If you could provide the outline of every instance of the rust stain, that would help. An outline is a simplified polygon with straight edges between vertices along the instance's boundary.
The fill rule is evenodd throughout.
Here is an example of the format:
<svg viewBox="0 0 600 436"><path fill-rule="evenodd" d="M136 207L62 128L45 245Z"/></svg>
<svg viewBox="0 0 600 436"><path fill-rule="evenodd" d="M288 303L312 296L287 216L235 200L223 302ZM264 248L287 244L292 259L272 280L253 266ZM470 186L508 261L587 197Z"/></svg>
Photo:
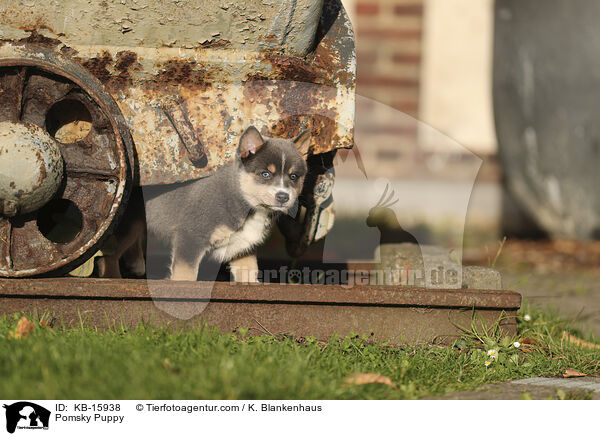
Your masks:
<svg viewBox="0 0 600 436"><path fill-rule="evenodd" d="M83 62L82 65L93 75L97 78L104 84L108 83L111 79L112 75L108 70L107 67L113 63L113 59L109 52L104 51L97 57L95 57Z"/></svg>
<svg viewBox="0 0 600 436"><path fill-rule="evenodd" d="M329 80L337 80L338 82L347 86L355 86L355 72L347 69L347 64L348 60L343 58L342 53L342 47L339 42L346 37L344 26L333 26L326 38L322 39L314 52L310 55L309 60L315 67L329 75Z"/></svg>
<svg viewBox="0 0 600 436"><path fill-rule="evenodd" d="M36 158L38 163L37 167L39 168L40 172L38 179L36 182L35 186L36 188L42 185L47 176L46 167L44 160L39 149L36 152Z"/></svg>
<svg viewBox="0 0 600 436"><path fill-rule="evenodd" d="M293 137L299 135L300 131L307 127L300 116L295 115L283 118L274 123L271 129L274 136L280 136L292 138ZM267 132L262 132L262 134L267 134Z"/></svg>
<svg viewBox="0 0 600 436"><path fill-rule="evenodd" d="M245 83L244 90L244 96L249 102L253 103L257 101L260 102L265 101L268 97L268 93L264 85L264 81L268 80L262 76L257 75L252 77L249 81Z"/></svg>
<svg viewBox="0 0 600 436"><path fill-rule="evenodd" d="M29 32L36 32L43 29L47 30L54 34L56 34L56 32L48 25L43 22L41 17L38 17L35 23L33 24L21 26L19 28L24 31Z"/></svg>
<svg viewBox="0 0 600 436"><path fill-rule="evenodd" d="M257 74L251 73L253 74L248 74L246 78L246 82L263 81L268 80L272 80L272 78L267 76L266 74L261 74L255 73Z"/></svg>
<svg viewBox="0 0 600 436"><path fill-rule="evenodd" d="M114 68L118 74L113 76L112 75L110 86L114 88L122 89L131 85L132 83L131 70L138 69L138 71L141 67L137 61L137 53L130 51L121 51L116 54L116 60Z"/></svg>
<svg viewBox="0 0 600 436"><path fill-rule="evenodd" d="M182 86L193 89L205 90L212 85L211 77L215 72L215 67L210 70L206 69L200 64L194 61L186 60L172 59L158 66L160 68L150 85L159 89L165 85L172 86Z"/></svg>
<svg viewBox="0 0 600 436"><path fill-rule="evenodd" d="M321 143L330 144L338 143L340 138L337 135L337 127L335 119L335 115L331 114L333 115L327 116L322 116L316 115L312 116L309 125L310 130L314 136L320 138Z"/></svg>
<svg viewBox="0 0 600 436"><path fill-rule="evenodd" d="M315 83L321 83L323 78L315 67L301 58L281 55L268 52L267 51L265 59L271 63L276 73L276 77L271 78L277 80L297 81Z"/></svg>
<svg viewBox="0 0 600 436"><path fill-rule="evenodd" d="M117 52L114 58L108 51L104 50L95 57L85 60L77 56L78 52L70 47L63 46L60 50L61 53L79 63L108 88L111 92L126 91L134 86L133 75L135 71L140 71L142 67L138 59L138 55L133 51L121 51Z"/></svg>
<svg viewBox="0 0 600 436"><path fill-rule="evenodd" d="M137 59L137 53L130 51L121 51L117 53L117 59L115 65L115 69L122 74L127 73L129 68L136 63Z"/></svg>
<svg viewBox="0 0 600 436"><path fill-rule="evenodd" d="M7 7L0 9L0 22L9 24L14 27L27 32L37 31L44 29L49 31L54 34L58 34L54 30L48 23L47 17L43 16L44 11L37 8L23 8L22 6L15 2L14 7L7 8Z"/></svg>
<svg viewBox="0 0 600 436"><path fill-rule="evenodd" d="M57 39L47 37L39 33L35 27L31 29L22 29L31 33L27 38L23 38L16 41L17 44L24 45L34 45L40 47L50 48L54 48L61 44L61 41Z"/></svg>
<svg viewBox="0 0 600 436"><path fill-rule="evenodd" d="M279 86L274 89L271 96L284 114L311 114L316 108L320 108L325 103L330 101L327 95L326 90L334 88L327 88L311 85L304 85L295 83L290 86Z"/></svg>
<svg viewBox="0 0 600 436"><path fill-rule="evenodd" d="M272 133L275 136L290 137L294 137L298 135L305 129L310 130L313 137L318 138L319 144L330 144L340 140L336 133L337 127L335 119L336 118L316 115L307 116L293 115L281 119L272 125L271 132L264 132L264 134Z"/></svg>

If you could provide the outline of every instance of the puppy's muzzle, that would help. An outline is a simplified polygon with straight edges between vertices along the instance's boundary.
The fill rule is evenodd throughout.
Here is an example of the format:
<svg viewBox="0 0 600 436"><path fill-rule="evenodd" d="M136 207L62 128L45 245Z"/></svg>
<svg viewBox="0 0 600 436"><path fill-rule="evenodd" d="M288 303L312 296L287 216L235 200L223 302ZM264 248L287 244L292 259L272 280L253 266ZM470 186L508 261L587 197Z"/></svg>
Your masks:
<svg viewBox="0 0 600 436"><path fill-rule="evenodd" d="M289 201L290 197L288 193L281 191L283 192L278 192L275 196L276 201L282 205L284 205Z"/></svg>

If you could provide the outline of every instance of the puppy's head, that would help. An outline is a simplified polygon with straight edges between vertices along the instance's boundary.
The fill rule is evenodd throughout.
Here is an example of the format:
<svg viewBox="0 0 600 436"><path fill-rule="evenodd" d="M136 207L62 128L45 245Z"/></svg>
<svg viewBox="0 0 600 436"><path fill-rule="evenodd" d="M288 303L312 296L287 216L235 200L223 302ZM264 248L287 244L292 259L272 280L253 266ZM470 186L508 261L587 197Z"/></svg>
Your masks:
<svg viewBox="0 0 600 436"><path fill-rule="evenodd" d="M306 158L309 148L311 135L309 131L304 132L294 139L263 138L256 128L250 126L243 134L240 140L239 155L241 162L241 189L245 199L249 202L252 207L264 207L273 211L282 212L286 211L295 204L296 200L302 189L305 176L307 172Z"/></svg>

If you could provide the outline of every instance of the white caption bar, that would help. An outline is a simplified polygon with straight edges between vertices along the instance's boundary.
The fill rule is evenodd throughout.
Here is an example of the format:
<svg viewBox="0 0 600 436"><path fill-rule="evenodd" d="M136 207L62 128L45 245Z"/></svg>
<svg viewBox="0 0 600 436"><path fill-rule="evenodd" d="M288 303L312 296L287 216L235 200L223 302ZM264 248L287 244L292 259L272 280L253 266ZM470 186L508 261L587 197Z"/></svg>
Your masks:
<svg viewBox="0 0 600 436"><path fill-rule="evenodd" d="M587 425L595 427L593 409L598 408L595 401L416 401L260 401L154 401L68 401L0 400L5 413L0 413L0 434L35 435L35 430L45 430L42 435L117 435L222 434L265 435L382 434L418 435L422 434L465 435L473 434L504 435L517 428L519 434L539 434L545 430L550 430L550 434L571 433L575 425L583 430ZM567 417L577 416L576 422Z"/></svg>

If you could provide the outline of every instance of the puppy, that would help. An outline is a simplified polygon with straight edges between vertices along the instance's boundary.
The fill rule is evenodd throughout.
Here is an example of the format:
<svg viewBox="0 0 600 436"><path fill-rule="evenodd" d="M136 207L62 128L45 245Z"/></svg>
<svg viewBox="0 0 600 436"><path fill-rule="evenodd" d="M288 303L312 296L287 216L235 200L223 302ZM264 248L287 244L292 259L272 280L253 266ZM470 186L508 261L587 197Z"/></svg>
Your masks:
<svg viewBox="0 0 600 436"><path fill-rule="evenodd" d="M211 256L220 263L229 262L230 269L236 282L258 282L258 268L254 249L265 241L277 216L293 207L301 191L307 171L306 157L308 153L311 136L308 130L292 140L276 138L263 138L255 127L249 127L241 137L236 158L208 177L171 187L144 187L144 195L147 227L149 238L155 238L168 246L171 254L169 279L192 281L196 280L200 263L205 256ZM130 253L130 248L118 244L117 254ZM122 242L132 243L131 238L122 238ZM109 263L115 265L115 260L110 258Z"/></svg>

